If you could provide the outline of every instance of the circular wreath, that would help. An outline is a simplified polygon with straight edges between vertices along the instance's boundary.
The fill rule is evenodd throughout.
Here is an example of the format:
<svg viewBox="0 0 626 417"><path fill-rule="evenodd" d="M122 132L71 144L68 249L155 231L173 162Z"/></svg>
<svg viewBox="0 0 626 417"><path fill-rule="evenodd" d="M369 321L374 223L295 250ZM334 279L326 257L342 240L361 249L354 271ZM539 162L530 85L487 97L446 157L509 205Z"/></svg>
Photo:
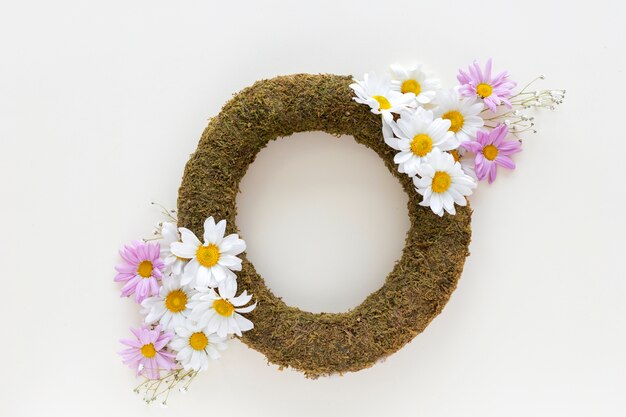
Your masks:
<svg viewBox="0 0 626 417"><path fill-rule="evenodd" d="M419 334L442 309L454 290L469 252L471 211L468 207L459 207L456 216L437 216L429 208L414 204L421 199L409 176L399 173L393 160L395 151L384 143L381 131L381 118L353 100L353 92L349 86L353 80L351 76L298 74L259 81L235 95L205 129L196 151L187 163L178 198L178 223L201 236L204 220L210 216L227 220L228 232L236 233L236 198L241 180L258 153L271 140L304 131L322 131L335 135L350 135L358 142L374 150L410 196L408 207L411 224L402 255L380 289L371 294L356 308L344 313L310 313L286 304L269 289L250 261L242 254L243 268L237 277L240 285L256 296L258 306L249 316L255 327L241 338L246 344L264 354L270 362L299 370L312 377L363 369L396 351Z"/></svg>

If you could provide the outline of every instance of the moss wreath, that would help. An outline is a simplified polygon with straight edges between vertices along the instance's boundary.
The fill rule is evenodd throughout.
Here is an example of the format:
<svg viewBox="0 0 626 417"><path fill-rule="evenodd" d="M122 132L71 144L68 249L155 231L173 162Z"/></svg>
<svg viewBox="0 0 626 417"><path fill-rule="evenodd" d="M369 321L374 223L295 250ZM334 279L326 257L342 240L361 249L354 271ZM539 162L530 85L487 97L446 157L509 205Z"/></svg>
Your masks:
<svg viewBox="0 0 626 417"><path fill-rule="evenodd" d="M471 211L468 207L459 207L456 216L438 217L427 207L417 206L420 198L408 176L398 173L393 158L395 151L383 142L380 116L372 114L368 107L354 103L350 76L297 74L259 81L235 95L209 123L202 136L196 151L187 163L179 192L178 203L179 224L201 236L204 220L210 216L226 219L230 233L239 233L235 224L236 200L240 181L260 150L271 140L304 131L322 131L335 135L350 135L358 142L374 150L410 196L408 207L411 224L401 258L387 277L383 286L371 294L356 308L344 313L311 313L287 305L268 288L249 260L242 254L243 268L238 275L239 285L256 295L258 306L249 316L256 326L242 337L243 342L264 354L271 363L300 370L310 378L364 369L396 351L419 334L444 307L456 286L469 252Z"/></svg>

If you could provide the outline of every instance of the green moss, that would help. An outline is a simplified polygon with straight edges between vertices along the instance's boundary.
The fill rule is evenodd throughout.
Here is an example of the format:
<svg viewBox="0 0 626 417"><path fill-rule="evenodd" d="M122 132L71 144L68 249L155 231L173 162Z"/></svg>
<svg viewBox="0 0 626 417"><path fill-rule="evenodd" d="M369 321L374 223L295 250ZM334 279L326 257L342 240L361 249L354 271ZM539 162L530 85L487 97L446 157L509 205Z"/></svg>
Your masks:
<svg viewBox="0 0 626 417"><path fill-rule="evenodd" d="M313 378L324 375L360 370L396 351L419 334L442 309L457 285L468 251L471 234L470 225L471 209L459 207L457 215L438 217L427 208L417 206L420 199L408 177L398 173L393 160L394 151L382 141L380 117L371 113L368 107L354 102L349 87L351 76L297 74L260 81L236 94L211 121L203 134L198 147L187 164L179 192L178 209L180 224L201 235L203 222L210 215L228 220L228 233L238 232L235 222L237 196L240 181L260 150L271 140L304 131L324 131L334 135L352 135L357 142L374 150L410 196L408 207L411 224L402 256L386 279L383 287L368 296L361 305L345 313L309 313L287 305L272 293L244 255L243 269L238 275L239 285L255 295L259 305L249 316L256 328L244 334L243 342L266 355L269 361L283 367L292 367Z"/></svg>

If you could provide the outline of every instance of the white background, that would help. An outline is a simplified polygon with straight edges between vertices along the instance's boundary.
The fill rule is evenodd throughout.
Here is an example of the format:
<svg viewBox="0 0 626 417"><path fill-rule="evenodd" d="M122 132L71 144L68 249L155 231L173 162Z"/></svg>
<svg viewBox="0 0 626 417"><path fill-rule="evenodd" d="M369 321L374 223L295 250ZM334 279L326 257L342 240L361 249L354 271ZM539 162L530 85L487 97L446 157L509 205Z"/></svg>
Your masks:
<svg viewBox="0 0 626 417"><path fill-rule="evenodd" d="M463 1L289 1L235 2L112 1L2 1L0 8L0 276L1 345L0 416L250 415L267 416L559 416L626 416L626 237L624 153L625 3L616 1ZM307 380L301 374L266 365L264 356L236 341L211 370L197 379L188 395L175 394L167 410L146 407L131 392L136 380L116 355L128 327L139 324L138 308L129 300L118 298L119 286L112 282L118 247L133 238L147 236L160 217L150 200L173 208L184 166L210 116L215 115L232 94L261 78L298 72L352 74L384 69L391 62L409 64L422 61L451 87L458 68L491 56L521 84L543 72L549 77L541 86L568 89L567 101L557 112L538 115L539 134L526 139L523 152L515 157L519 170L501 174L492 186L484 185L472 199L474 211L471 251L459 286L443 313L414 341L374 368L340 377ZM400 254L407 225L406 196L375 154L346 138L338 140L319 133L275 142L262 152L241 187L239 224L250 256L273 290L288 302L315 311L342 311L357 304L379 285Z"/></svg>

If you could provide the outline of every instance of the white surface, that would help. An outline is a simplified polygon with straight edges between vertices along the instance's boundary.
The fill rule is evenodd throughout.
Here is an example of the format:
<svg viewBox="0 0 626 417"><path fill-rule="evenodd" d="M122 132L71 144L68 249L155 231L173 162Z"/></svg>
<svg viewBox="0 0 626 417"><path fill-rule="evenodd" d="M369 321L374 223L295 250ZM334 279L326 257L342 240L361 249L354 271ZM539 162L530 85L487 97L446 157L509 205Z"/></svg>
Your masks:
<svg viewBox="0 0 626 417"><path fill-rule="evenodd" d="M43 416L234 415L280 416L376 415L463 416L622 416L626 414L626 240L623 157L625 4L621 2L444 2L372 2L360 1L272 2L58 1L53 2L3 1L0 12L0 213L5 222L1 242L3 335L1 339L0 416ZM397 61L408 64L421 59L450 86L459 67L493 55L496 68L508 68L520 83L541 72L549 74L544 86L568 88L567 102L558 112L538 117L540 134L527 140L516 172L501 175L493 186L484 186L472 199L474 211L472 251L459 286L445 310L424 333L384 363L359 373L311 381L292 371L279 372L258 353L237 342L208 373L198 378L186 396L174 395L168 410L148 409L130 392L136 381L115 355L129 326L139 324L138 310L131 301L118 298L119 286L112 282L117 247L132 238L147 235L159 217L150 200L174 207L182 169L209 118L235 92L261 78L296 72L361 73ZM406 230L404 195L393 185L388 173L374 163L371 173L362 171L375 157L351 142L335 144L322 134L312 134L308 141L292 144L278 142L263 152L253 173L269 180L260 185L266 194L250 189L240 199L242 233L254 246L249 252L278 294L312 308L339 310L356 303L366 290L349 288L345 282L359 283L360 270L388 271L403 236L386 237L378 224L352 239L328 236L342 216L355 228L368 223L358 209L366 198L378 223L388 209L388 230ZM296 229L288 235L294 248L342 244L343 258L330 253L325 264L314 249L292 259L279 256L286 243L267 235L268 225L258 225L253 205L263 208L258 219ZM329 188L316 199L295 188L297 197L286 206L278 188L288 183L271 178L291 166L294 179L309 179L312 186ZM293 272L305 262L308 276L321 276L320 287L293 287ZM374 272L362 276L367 291L383 282ZM297 172L296 161L325 170L324 174ZM337 201L335 187L348 185L351 177L357 184ZM350 163L326 163L325 149ZM294 153L311 147L319 143L313 154L300 156ZM292 166L279 158L286 153L295 154ZM366 181L364 174L376 185L367 196ZM315 291L309 300L300 289ZM284 219L287 208L296 215Z"/></svg>

